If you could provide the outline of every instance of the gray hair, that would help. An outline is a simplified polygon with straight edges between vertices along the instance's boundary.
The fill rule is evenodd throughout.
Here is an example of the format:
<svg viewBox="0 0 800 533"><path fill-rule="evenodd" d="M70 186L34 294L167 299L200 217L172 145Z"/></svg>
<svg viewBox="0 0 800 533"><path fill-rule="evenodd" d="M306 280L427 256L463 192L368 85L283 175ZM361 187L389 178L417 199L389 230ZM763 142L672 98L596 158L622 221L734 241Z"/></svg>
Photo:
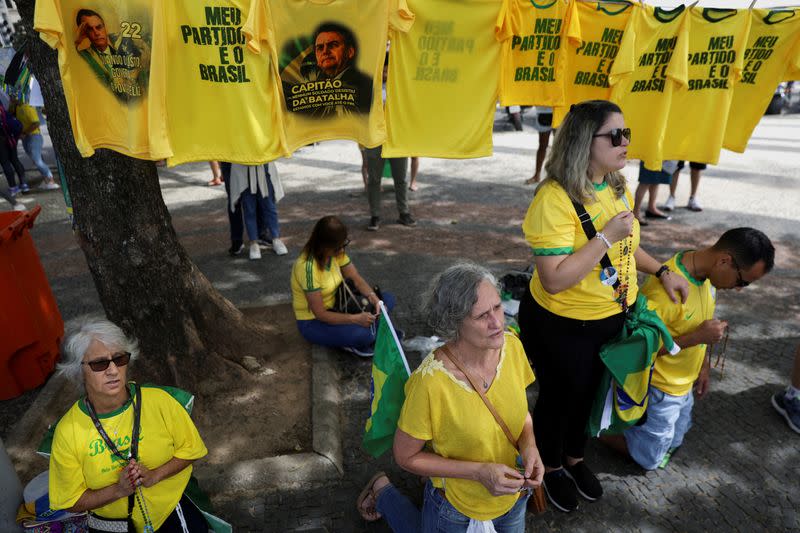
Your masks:
<svg viewBox="0 0 800 533"><path fill-rule="evenodd" d="M478 298L478 288L481 282L486 281L497 287L497 279L485 268L476 264L466 262L456 264L448 268L437 276L433 281L424 300L422 311L429 325L437 335L448 341L458 341L459 330L463 322L469 315Z"/></svg>
<svg viewBox="0 0 800 533"><path fill-rule="evenodd" d="M96 340L109 347L117 348L131 354L131 363L139 356L139 349L137 341L125 335L121 328L104 318L97 316L85 316L70 322L67 326L67 334L62 345L62 357L56 368L58 374L63 375L75 383L82 382L82 367L81 363L84 355L92 341Z"/></svg>

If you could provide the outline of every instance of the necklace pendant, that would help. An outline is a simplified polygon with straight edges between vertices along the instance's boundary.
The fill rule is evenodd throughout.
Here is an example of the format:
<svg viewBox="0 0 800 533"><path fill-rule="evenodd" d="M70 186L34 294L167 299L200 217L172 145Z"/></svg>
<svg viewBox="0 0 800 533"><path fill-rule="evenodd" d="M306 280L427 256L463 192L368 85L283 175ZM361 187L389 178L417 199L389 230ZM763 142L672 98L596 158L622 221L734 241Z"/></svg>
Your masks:
<svg viewBox="0 0 800 533"><path fill-rule="evenodd" d="M488 389L488 383L484 380L483 382L483 386L485 390Z"/></svg>

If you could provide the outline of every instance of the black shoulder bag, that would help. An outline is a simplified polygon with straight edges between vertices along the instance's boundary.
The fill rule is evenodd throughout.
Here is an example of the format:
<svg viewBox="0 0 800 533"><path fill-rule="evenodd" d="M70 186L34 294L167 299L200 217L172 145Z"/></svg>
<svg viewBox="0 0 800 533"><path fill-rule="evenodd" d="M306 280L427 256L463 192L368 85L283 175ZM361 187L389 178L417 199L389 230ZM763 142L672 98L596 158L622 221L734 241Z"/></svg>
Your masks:
<svg viewBox="0 0 800 533"><path fill-rule="evenodd" d="M134 391L134 396L131 400L134 410L134 419L131 437L131 444L127 458L122 454L104 429L88 396L85 401L88 413L94 425L110 452L120 460L126 463L132 458L137 459L142 399L140 386L137 382ZM88 524L90 533L97 532L124 532L135 533L136 531L132 518L132 514L134 505L135 493L128 496L128 514L127 519L109 519L90 513Z"/></svg>

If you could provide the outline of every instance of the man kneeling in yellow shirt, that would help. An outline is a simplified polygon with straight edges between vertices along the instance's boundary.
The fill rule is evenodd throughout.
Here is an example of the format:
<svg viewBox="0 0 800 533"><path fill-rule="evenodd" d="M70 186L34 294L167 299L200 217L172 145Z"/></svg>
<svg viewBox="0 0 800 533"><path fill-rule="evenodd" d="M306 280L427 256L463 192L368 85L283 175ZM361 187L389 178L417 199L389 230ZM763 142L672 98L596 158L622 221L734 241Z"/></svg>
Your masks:
<svg viewBox="0 0 800 533"><path fill-rule="evenodd" d="M653 276L649 276L640 291L648 298L648 306L658 314L681 349L675 356L670 356L663 347L655 361L649 393L646 422L642 425L630 428L623 435L603 436L601 440L633 458L639 465L648 470L666 466L673 452L682 444L684 436L691 426L691 412L694 401L692 393L693 386L699 399L708 393L710 360L707 354L707 345L719 342L727 331L727 322L714 318L716 289L740 289L758 280L772 269L774 262L774 248L767 236L759 230L743 227L726 231L713 246L694 251L683 251L676 254ZM656 278L667 270L677 273L689 282L689 294L684 303L672 303Z"/></svg>

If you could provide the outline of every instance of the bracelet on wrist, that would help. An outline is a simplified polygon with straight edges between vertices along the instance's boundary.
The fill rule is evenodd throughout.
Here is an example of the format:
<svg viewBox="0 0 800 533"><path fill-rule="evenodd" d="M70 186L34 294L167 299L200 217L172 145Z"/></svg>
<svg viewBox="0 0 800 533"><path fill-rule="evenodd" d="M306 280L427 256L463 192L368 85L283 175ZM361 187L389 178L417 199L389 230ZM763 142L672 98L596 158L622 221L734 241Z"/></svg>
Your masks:
<svg viewBox="0 0 800 533"><path fill-rule="evenodd" d="M671 271L667 265L661 265L661 266L654 274L656 278L661 279L661 276L666 273L670 273Z"/></svg>
<svg viewBox="0 0 800 533"><path fill-rule="evenodd" d="M597 232L595 236L595 238L602 241L609 250L612 246L611 242L606 237L603 232Z"/></svg>

